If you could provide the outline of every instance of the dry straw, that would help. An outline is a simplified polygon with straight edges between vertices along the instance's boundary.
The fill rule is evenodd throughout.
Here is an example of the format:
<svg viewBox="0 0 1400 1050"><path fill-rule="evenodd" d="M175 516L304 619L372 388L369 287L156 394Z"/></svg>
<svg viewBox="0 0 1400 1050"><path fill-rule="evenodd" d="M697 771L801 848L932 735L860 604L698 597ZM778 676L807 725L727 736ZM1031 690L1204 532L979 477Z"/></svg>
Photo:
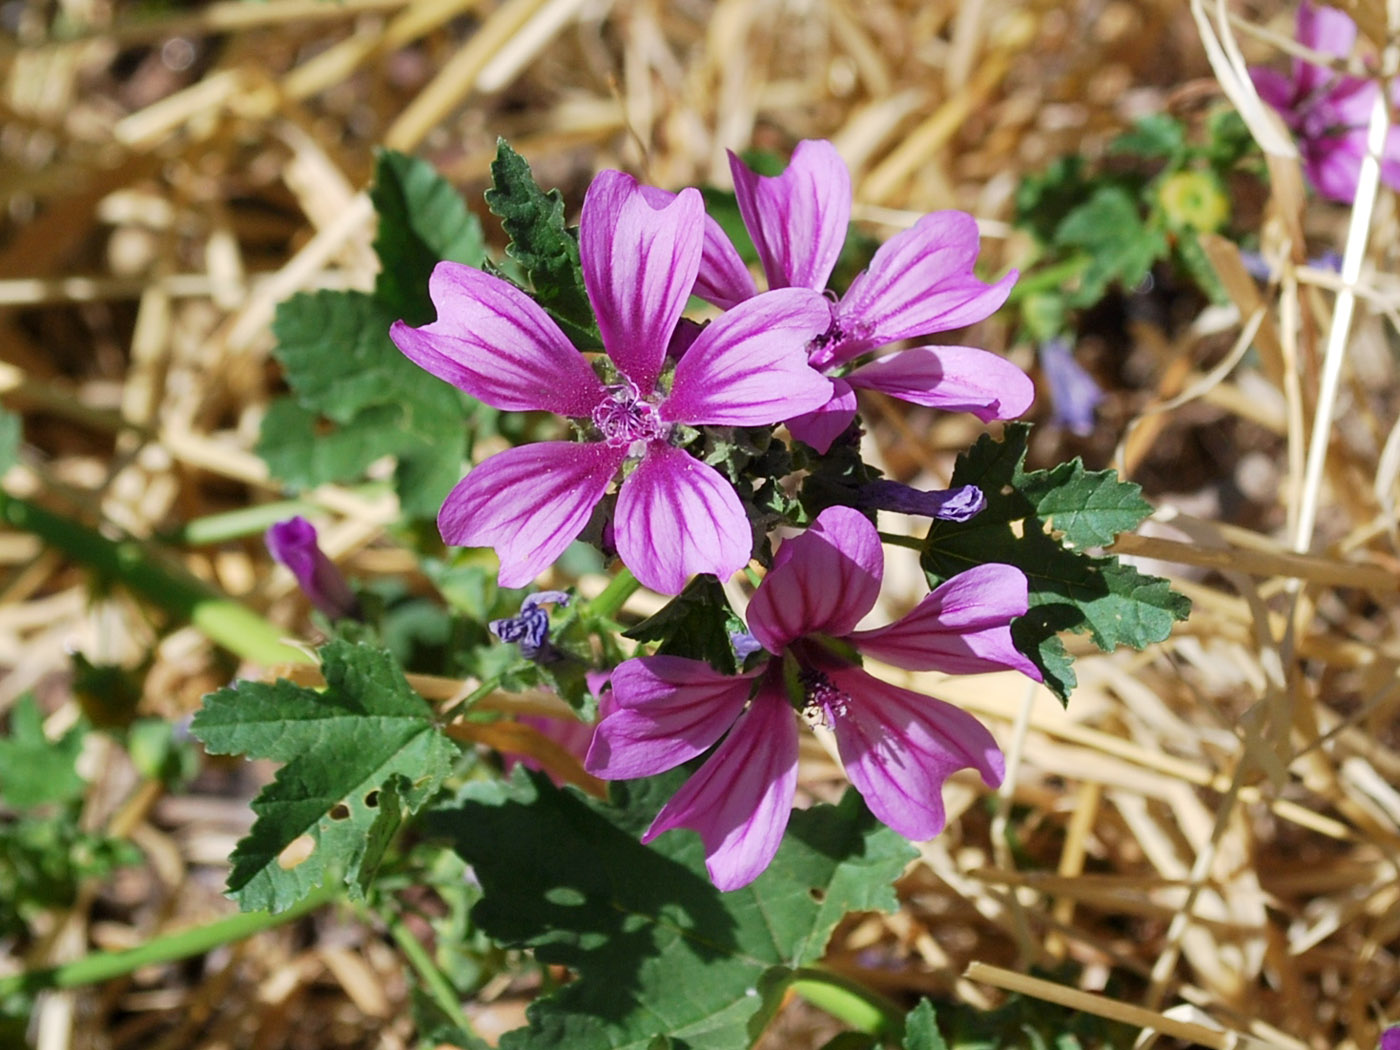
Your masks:
<svg viewBox="0 0 1400 1050"><path fill-rule="evenodd" d="M1081 685L1067 711L1010 677L925 684L990 721L1012 758L992 820L971 781L949 786L950 827L904 875L899 914L851 919L831 944L832 965L894 997L934 994L992 1008L1011 993L1120 1021L1175 1046L1372 1050L1382 1018L1400 1018L1400 804L1396 486L1400 468L1395 202L1368 161L1351 211L1305 196L1291 142L1249 84L1248 64L1287 61L1292 9L1222 0L1023 3L1006 0L368 0L225 3L147 19L132 2L66 3L61 31L38 2L6 5L16 36L0 49L0 401L25 417L26 449L6 488L148 536L195 517L280 497L251 446L278 377L267 362L274 305L296 290L369 286L373 218L363 191L376 145L386 143L430 157L478 203L497 134L506 135L572 201L595 169L622 164L668 186L726 178L723 149L831 137L854 168L858 218L882 234L930 209L961 206L982 220L989 268L1017 264L1026 245L1007 225L1017 179L1071 150L1097 155L1108 138L1142 113L1169 110L1196 128L1211 104L1234 104L1270 160L1270 189L1239 187L1236 216L1277 272L1265 286L1247 276L1230 241L1206 243L1232 304L1182 317L1185 299L1080 348L1110 389L1097 433L1081 443L1045 428L1032 449L1038 462L1079 453L1141 481L1162 510L1115 553L1147 559L1196 602L1194 619L1153 651L1105 656L1071 638ZM181 967L161 967L103 987L46 995L37 1016L39 1047L402 1047L412 1040L399 957L373 932L329 917ZM45 917L37 949L0 967L49 964L227 913L218 889L255 783L221 772L165 799L113 758L85 801L84 822L130 836L148 863L116 883L87 886L73 910ZM0 536L0 707L36 688L56 730L76 715L67 691L69 652L134 665L153 636L145 613L119 594L94 600L77 570L19 536ZM936 486L979 427L880 401L869 415L870 445L894 477ZM254 543L185 549L187 568L304 633L304 611ZM188 629L163 638L146 681L145 710L178 720L228 674L206 641ZM328 543L352 574L404 571L382 531L395 509L330 486L309 495L329 519ZM468 1005L485 1035L520 1024L532 987L501 981ZM798 1003L787 1007L765 1045L816 1045L824 1021ZM891 572L882 614L897 613L925 589L912 561ZM823 798L838 784L831 757L817 746L803 753L803 787ZM1381 3L1351 5L1372 43L1396 39L1400 20ZM1032 351L994 320L975 337L1029 365ZM414 679L428 700L448 709L476 683ZM556 710L551 698L489 696L505 712ZM1345 248L1340 277L1304 264L1327 247ZM1068 962L1073 979L1030 978L1025 968ZM1374 147L1391 117L1378 105L1371 129Z"/></svg>

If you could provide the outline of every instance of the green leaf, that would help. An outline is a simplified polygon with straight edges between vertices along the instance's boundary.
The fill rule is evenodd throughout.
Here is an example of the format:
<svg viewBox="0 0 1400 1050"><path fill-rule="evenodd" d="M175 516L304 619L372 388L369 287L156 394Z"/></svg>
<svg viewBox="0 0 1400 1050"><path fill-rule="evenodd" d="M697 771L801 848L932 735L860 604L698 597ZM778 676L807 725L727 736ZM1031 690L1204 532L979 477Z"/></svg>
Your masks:
<svg viewBox="0 0 1400 1050"><path fill-rule="evenodd" d="M949 1050L937 1026L935 1012L928 998L922 998L917 1006L907 1015L904 1041L902 1043L902 1050Z"/></svg>
<svg viewBox="0 0 1400 1050"><path fill-rule="evenodd" d="M370 296L357 292L324 291L299 294L279 305L272 328L277 339L276 356L285 370L287 382L302 405L333 421L347 423L368 407L394 406L400 409L399 428L430 441L445 429L464 425L465 411L461 393L411 362L395 346L388 335L395 313Z"/></svg>
<svg viewBox="0 0 1400 1050"><path fill-rule="evenodd" d="M623 633L625 637L642 642L660 642L655 652L705 661L721 673L732 674L736 671L731 632L744 630L744 625L731 610L719 581L713 575L703 574L693 578L683 591L650 617Z"/></svg>
<svg viewBox="0 0 1400 1050"><path fill-rule="evenodd" d="M81 726L72 727L58 739L51 740L44 734L41 711L32 695L25 695L12 708L8 738L0 738L0 798L17 809L27 809L50 803L61 803L77 800L83 793L87 784L76 770L76 761L81 751L86 730Z"/></svg>
<svg viewBox="0 0 1400 1050"><path fill-rule="evenodd" d="M1157 113L1140 119L1133 128L1117 137L1109 144L1108 151L1112 154L1129 154L1144 158L1163 159L1175 158L1186 150L1185 128L1181 122L1167 114Z"/></svg>
<svg viewBox="0 0 1400 1050"><path fill-rule="evenodd" d="M485 243L480 223L451 184L441 177L427 161L387 149L378 153L371 196L380 222L374 246L381 264L374 295L393 316L416 326L432 321L436 313L428 295L428 276L439 261L447 260L479 267L485 259Z"/></svg>
<svg viewBox="0 0 1400 1050"><path fill-rule="evenodd" d="M529 279L536 301L545 308L580 350L600 348L601 340L584 286L577 239L565 224L563 198L557 189L544 193L535 181L527 162L500 138L496 157L491 166L493 185L485 194L490 211L499 217L510 240L506 253L520 264Z"/></svg>
<svg viewBox="0 0 1400 1050"><path fill-rule="evenodd" d="M275 352L296 398L275 400L264 417L258 450L273 474L296 488L356 480L375 459L391 454L399 457L396 487L406 514L431 517L459 476L467 452L469 398L404 358L387 335L396 312L364 293L323 291L313 294L299 294L278 306L273 328L278 341Z"/></svg>
<svg viewBox="0 0 1400 1050"><path fill-rule="evenodd" d="M749 1045L776 1008L796 968L818 960L836 923L850 911L895 908L891 884L914 853L908 843L870 816L852 790L837 807L821 805L793 813L788 833L769 869L746 888L722 894L707 880L699 837L690 831L671 831L646 848L636 839L680 781L681 773L614 786L615 807L554 787L545 777L517 775L510 783L472 784L459 808L430 814L428 829L447 838L475 872L485 895L472 914L479 927L504 945L533 948L538 961L571 967L580 978L529 1007L529 1027L505 1035L502 1050L644 1048L661 1035L692 1050L726 1050Z"/></svg>
<svg viewBox="0 0 1400 1050"><path fill-rule="evenodd" d="M251 805L258 819L234 852L228 891L244 910L285 910L322 884L331 871L342 872L353 899L361 899L383 851L406 813L414 813L439 787L452 766L458 750L437 728L430 707L410 688L390 655L366 646L333 640L321 649L326 688L320 692L280 680L271 684L243 682L208 696L191 729L212 754L240 754L287 763ZM302 835L310 836L313 849L300 864L279 856Z"/></svg>
<svg viewBox="0 0 1400 1050"><path fill-rule="evenodd" d="M18 461L20 447L23 437L23 428L21 416L0 408L0 475L6 471Z"/></svg>
<svg viewBox="0 0 1400 1050"><path fill-rule="evenodd" d="M1064 701L1075 684L1069 657L1056 635L1064 631L1087 632L1098 647L1106 652L1125 644L1139 649L1168 637L1174 623L1188 616L1191 603L1162 579L1145 575L1110 556L1094 556L1081 548L1109 545L1118 533L1134 527L1151 511L1137 485L1119 480L1113 471L1087 472L1078 459L1045 471L1023 471L1030 425L1017 422L1006 427L1002 442L985 435L956 462L951 485L977 484L987 497L987 508L966 523L933 521L920 560L933 585L976 565L997 561L1021 567L1030 584L1030 612L1013 625L1013 639L1044 673L1047 685Z"/></svg>
<svg viewBox="0 0 1400 1050"><path fill-rule="evenodd" d="M1143 221L1138 204L1126 189L1118 186L1105 185L1097 188L1087 200L1069 212L1055 230L1054 239L1058 245L1082 249L1090 255L1090 262L1084 273L1076 301L1083 304L1098 302L1110 283L1117 282L1127 291L1141 284L1155 261L1166 254L1168 244L1164 231Z"/></svg>

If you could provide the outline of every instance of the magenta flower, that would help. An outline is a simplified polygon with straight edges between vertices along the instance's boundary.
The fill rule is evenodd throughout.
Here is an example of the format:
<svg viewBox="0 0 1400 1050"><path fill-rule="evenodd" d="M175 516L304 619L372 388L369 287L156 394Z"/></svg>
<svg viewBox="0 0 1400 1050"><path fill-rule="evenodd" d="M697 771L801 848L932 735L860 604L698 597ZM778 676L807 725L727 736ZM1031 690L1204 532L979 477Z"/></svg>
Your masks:
<svg viewBox="0 0 1400 1050"><path fill-rule="evenodd" d="M304 594L319 611L332 620L359 616L358 600L342 573L319 547L316 528L303 517L297 516L270 526L265 535L265 543L273 558L290 570Z"/></svg>
<svg viewBox="0 0 1400 1050"><path fill-rule="evenodd" d="M704 210L698 190L675 196L640 186L627 174L607 170L593 180L581 217L580 250L585 285L609 359L598 374L539 305L514 286L479 270L445 261L434 269L429 288L439 318L421 329L396 321L390 334L402 352L421 367L488 404L507 411L545 410L578 420L588 440L543 442L502 451L474 467L446 499L437 519L448 544L495 547L502 586L523 586L553 562L582 529L620 471L624 471L614 521L617 553L642 583L660 593L678 593L692 573L712 573L724 579L747 564L752 546L750 523L730 482L671 442L679 425L767 425L820 405L830 398L830 382L808 367L802 347L829 324L829 310L819 294L795 288L752 299L700 331L668 380L663 374L667 348L695 282L704 239Z"/></svg>
<svg viewBox="0 0 1400 1050"><path fill-rule="evenodd" d="M980 245L976 222L964 212L932 212L884 244L840 299L831 302L828 326L809 346L811 365L834 379L831 399L816 411L792 416L787 423L793 435L823 453L855 417L855 388L873 389L916 404L972 413L984 421L1019 417L1033 401L1034 385L1022 371L1002 357L980 349L958 346L920 346L851 367L860 357L899 341L960 328L986 318L1003 304L1017 276L1013 271L994 285L983 284L972 272ZM770 288L803 287L823 292L838 259L851 217L851 179L846 165L830 142L807 139L796 146L787 169L777 177L758 176L730 153L738 206L756 247ZM696 294L725 309L747 300L757 291L752 277L718 224L709 219Z"/></svg>
<svg viewBox="0 0 1400 1050"><path fill-rule="evenodd" d="M627 660L612 673L614 707L599 723L585 766L604 780L653 776L695 757L719 741L719 747L656 816L642 841L681 826L697 831L704 843L709 873L719 889L735 889L753 880L773 858L787 823L796 786L798 742L794 708L832 728L849 777L879 819L913 840L938 835L946 821L940 786L955 769L974 767L990 787L1001 782L1004 761L991 735L973 716L953 706L880 680L860 667L860 653L903 668L963 674L1014 668L1040 681L1040 672L1011 642L1010 621L1027 611L1027 579L1018 568L996 564L978 566L942 584L897 622L872 630L854 629L876 601L884 567L876 528L857 511L840 506L825 509L807 531L785 542L749 607L749 629L769 658L743 675L722 675L700 661L666 655Z"/></svg>
<svg viewBox="0 0 1400 1050"><path fill-rule="evenodd" d="M1388 1028L1382 1032L1379 1046L1380 1050L1400 1050L1400 1026Z"/></svg>
<svg viewBox="0 0 1400 1050"><path fill-rule="evenodd" d="M1321 195L1349 204L1355 197L1361 162L1366 152L1367 127L1379 87L1375 81L1342 75L1310 62L1294 59L1290 76L1259 66L1249 71L1259 95L1278 112L1297 139L1306 176ZM1322 54L1344 58L1352 53L1357 31L1354 21L1339 10L1302 2L1297 10L1296 35L1299 43ZM1381 160L1381 179L1389 185L1400 190L1400 128L1390 128Z"/></svg>

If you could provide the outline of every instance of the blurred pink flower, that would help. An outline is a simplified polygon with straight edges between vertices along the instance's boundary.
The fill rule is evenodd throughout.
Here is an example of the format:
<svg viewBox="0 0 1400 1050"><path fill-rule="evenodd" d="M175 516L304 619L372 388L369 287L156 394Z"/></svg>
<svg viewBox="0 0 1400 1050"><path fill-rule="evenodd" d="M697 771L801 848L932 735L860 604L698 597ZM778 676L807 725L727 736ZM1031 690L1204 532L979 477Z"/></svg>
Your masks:
<svg viewBox="0 0 1400 1050"><path fill-rule="evenodd" d="M1278 111L1297 139L1305 174L1321 195L1349 204L1355 197L1361 161L1366 152L1367 127L1379 88L1377 81L1346 76L1310 62L1295 58L1289 75L1261 67L1250 68L1251 77L1261 97ZM1319 53L1340 58L1351 56L1358 30L1351 17L1333 8L1302 2L1297 11L1296 34L1298 42ZM1381 159L1381 178L1387 185L1400 190L1400 127L1391 127Z"/></svg>

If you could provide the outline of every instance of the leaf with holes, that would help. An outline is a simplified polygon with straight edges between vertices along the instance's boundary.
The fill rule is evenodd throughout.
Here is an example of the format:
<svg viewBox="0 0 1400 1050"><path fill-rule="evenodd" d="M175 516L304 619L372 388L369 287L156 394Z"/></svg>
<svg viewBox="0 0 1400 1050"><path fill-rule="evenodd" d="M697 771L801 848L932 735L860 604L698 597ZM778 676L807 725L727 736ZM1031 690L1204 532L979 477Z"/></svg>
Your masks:
<svg viewBox="0 0 1400 1050"><path fill-rule="evenodd" d="M892 885L915 852L902 837L873 819L853 790L837 806L821 805L793 813L787 834L770 867L749 886L725 894L714 887L705 873L702 843L691 830L671 830L646 847L637 838L685 774L681 772L613 786L614 806L586 799L574 791L557 789L543 776L517 774L510 783L472 784L454 808L435 811L425 819L426 831L445 837L473 868L484 895L471 914L478 927L502 945L533 948L537 961L570 967L579 979L536 1001L526 1013L530 1024L503 1037L502 1050L642 1050L661 1037L692 1050L723 1050L750 1045L783 998L796 969L818 961L836 924L851 911L896 908Z"/></svg>
<svg viewBox="0 0 1400 1050"><path fill-rule="evenodd" d="M326 689L318 691L282 680L272 683L243 682L208 696L191 729L212 754L240 754L287 763L251 805L258 819L233 854L228 890L243 910L284 910L333 877L343 878L353 899L361 899L380 857L403 818L417 810L437 791L456 758L457 748L437 729L431 708L410 688L390 654L365 645L333 640L320 650Z"/></svg>

